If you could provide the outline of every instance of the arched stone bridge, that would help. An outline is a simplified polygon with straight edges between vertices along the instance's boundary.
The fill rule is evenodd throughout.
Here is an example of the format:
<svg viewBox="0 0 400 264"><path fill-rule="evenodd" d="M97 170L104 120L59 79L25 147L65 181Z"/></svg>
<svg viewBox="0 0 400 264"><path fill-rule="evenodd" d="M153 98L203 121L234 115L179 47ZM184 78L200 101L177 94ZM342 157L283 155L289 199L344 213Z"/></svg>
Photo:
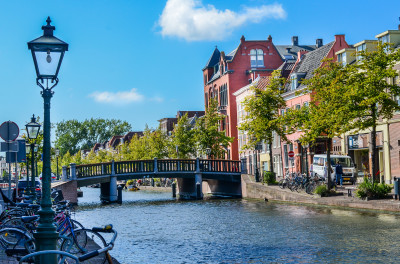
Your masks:
<svg viewBox="0 0 400 264"><path fill-rule="evenodd" d="M63 167L63 171L62 182L52 184L52 187L63 190L64 197L73 202L77 202L76 188L101 183L101 195L100 199L111 202L117 201L117 181L121 180L151 178L177 178L177 188L180 198L187 199L201 199L204 193L218 195L241 196L241 166L240 161L206 159L164 159L160 160L156 158L152 160L120 161L115 161L103 163L80 165L71 164Z"/></svg>

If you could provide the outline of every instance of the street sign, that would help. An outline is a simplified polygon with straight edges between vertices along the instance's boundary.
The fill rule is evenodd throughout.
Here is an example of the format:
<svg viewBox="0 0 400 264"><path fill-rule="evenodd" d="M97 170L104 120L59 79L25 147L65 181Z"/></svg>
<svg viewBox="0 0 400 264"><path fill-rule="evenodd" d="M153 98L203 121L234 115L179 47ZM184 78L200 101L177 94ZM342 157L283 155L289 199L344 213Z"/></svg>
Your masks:
<svg viewBox="0 0 400 264"><path fill-rule="evenodd" d="M289 151L288 154L289 157L292 158L293 158L295 154L294 155L294 151Z"/></svg>
<svg viewBox="0 0 400 264"><path fill-rule="evenodd" d="M12 143L17 143L18 147L18 149L17 153L6 153L6 162L8 163L12 162L11 163L17 162L19 163L23 162L26 162L26 143L25 139L19 139Z"/></svg>
<svg viewBox="0 0 400 264"><path fill-rule="evenodd" d="M18 152L18 149L19 145L17 141L13 141L15 142L0 142L0 152Z"/></svg>
<svg viewBox="0 0 400 264"><path fill-rule="evenodd" d="M16 123L15 123L11 121L6 121L0 125L0 137L5 141L14 141L19 135L19 128Z"/></svg>

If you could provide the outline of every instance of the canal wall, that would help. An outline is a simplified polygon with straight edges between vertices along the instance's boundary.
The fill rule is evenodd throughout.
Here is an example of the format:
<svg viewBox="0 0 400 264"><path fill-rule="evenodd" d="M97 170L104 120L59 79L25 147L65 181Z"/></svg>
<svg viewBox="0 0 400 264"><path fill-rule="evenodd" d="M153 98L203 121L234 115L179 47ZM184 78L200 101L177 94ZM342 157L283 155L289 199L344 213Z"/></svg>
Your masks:
<svg viewBox="0 0 400 264"><path fill-rule="evenodd" d="M258 182L254 182L254 176L243 174L241 179L242 187L242 192L243 198L247 198L264 199L270 201L280 201L301 204L318 205L360 209L377 210L396 212L400 212L400 201L392 199L363 200L355 197L348 197L347 193L338 193L338 195L327 197L321 197L317 195L311 195L304 193L291 192L289 189L282 189L275 185L269 186Z"/></svg>

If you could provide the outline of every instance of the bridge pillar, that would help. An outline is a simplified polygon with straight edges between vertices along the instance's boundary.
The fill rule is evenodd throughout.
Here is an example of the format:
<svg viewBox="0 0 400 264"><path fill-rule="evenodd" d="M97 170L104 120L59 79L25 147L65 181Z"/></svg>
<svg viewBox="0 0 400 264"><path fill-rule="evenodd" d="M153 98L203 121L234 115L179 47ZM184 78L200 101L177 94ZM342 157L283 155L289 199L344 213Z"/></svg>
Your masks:
<svg viewBox="0 0 400 264"><path fill-rule="evenodd" d="M76 164L74 163L70 163L70 179L73 180L77 180L76 169Z"/></svg>
<svg viewBox="0 0 400 264"><path fill-rule="evenodd" d="M67 181L68 179L67 170L67 166L63 166L62 169L62 179L61 177L62 181Z"/></svg>
<svg viewBox="0 0 400 264"><path fill-rule="evenodd" d="M115 165L114 160L112 161L111 170L110 183L109 202L117 202L118 195L117 186L117 177L115 173Z"/></svg>
<svg viewBox="0 0 400 264"><path fill-rule="evenodd" d="M203 199L202 182L202 174L200 173L196 173L195 176L195 183L196 195L196 199Z"/></svg>

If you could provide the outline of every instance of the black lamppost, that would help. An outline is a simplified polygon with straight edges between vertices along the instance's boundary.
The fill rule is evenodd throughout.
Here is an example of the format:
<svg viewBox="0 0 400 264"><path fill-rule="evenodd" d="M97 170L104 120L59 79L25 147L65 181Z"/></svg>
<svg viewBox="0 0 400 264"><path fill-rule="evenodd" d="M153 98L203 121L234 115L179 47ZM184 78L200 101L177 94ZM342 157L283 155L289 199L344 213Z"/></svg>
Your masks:
<svg viewBox="0 0 400 264"><path fill-rule="evenodd" d="M206 148L205 152L206 150L207 159L210 159L211 149L212 148Z"/></svg>
<svg viewBox="0 0 400 264"><path fill-rule="evenodd" d="M39 225L34 236L36 240L36 251L49 250L55 250L58 234L53 223L54 212L51 208L52 204L50 195L51 187L51 166L50 153L51 149L50 134L51 127L50 118L50 100L54 93L52 90L58 83L58 73L65 53L68 49L68 44L52 35L55 27L51 25L51 20L49 16L46 21L48 25L42 26L43 36L28 42L28 47L31 51L37 76L36 81L37 85L42 88L41 94L44 100L43 149L42 195ZM39 263L44 263L53 264L57 263L57 258L55 254L52 256L42 256Z"/></svg>
<svg viewBox="0 0 400 264"><path fill-rule="evenodd" d="M32 143L27 145L27 151L28 149L31 155L31 184L29 184L30 191L30 195L34 196L34 200L36 199L35 182L34 163L34 159L35 141L38 137L41 125L36 122L36 119L34 115L33 115L30 123L26 124L26 129L28 138L29 138L31 142ZM29 179L27 175L27 182L29 182Z"/></svg>

